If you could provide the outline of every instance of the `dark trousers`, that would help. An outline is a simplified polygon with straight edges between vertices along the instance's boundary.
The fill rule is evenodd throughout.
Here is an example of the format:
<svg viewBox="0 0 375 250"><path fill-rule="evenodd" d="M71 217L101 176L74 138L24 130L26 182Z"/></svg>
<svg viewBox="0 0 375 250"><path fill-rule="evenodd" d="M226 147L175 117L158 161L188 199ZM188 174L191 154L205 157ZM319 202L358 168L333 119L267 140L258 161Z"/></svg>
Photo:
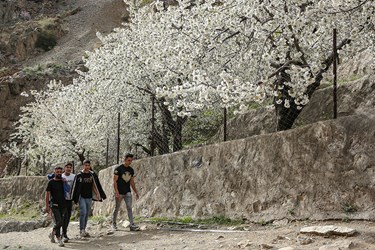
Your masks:
<svg viewBox="0 0 375 250"><path fill-rule="evenodd" d="M66 210L66 215L63 220L63 227L62 225L63 236L67 236L67 229L69 224L72 211L72 200L66 200L67 209Z"/></svg>
<svg viewBox="0 0 375 250"><path fill-rule="evenodd" d="M61 231L60 231L63 225L63 221L66 216L66 213L67 209L65 208L52 207L52 211L54 223L54 225L53 229L56 236L57 237L59 238L61 235Z"/></svg>

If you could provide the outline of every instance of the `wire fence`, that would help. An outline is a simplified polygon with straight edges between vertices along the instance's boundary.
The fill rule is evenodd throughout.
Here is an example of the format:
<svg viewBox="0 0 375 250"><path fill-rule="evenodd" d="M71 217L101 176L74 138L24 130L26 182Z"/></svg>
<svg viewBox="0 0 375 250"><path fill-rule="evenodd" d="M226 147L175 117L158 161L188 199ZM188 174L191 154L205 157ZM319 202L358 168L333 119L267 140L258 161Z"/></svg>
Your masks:
<svg viewBox="0 0 375 250"><path fill-rule="evenodd" d="M151 98L150 104L153 108L150 120L149 142L147 146L138 144L130 145L125 145L127 139L122 137L119 132L121 129L120 113L118 120L118 134L113 136L112 140L107 139L106 162L106 166L114 164L121 163L123 152L132 152L136 158L142 158L166 154L204 145L249 137L255 135L268 133L285 130L302 125L307 124L298 119L303 110L292 104L290 107L286 108L283 104L276 104L274 109L254 105L247 113L235 115L232 109L218 108L208 109L192 117L185 118L172 115L166 108L161 108L160 103L164 101ZM334 118L333 101L328 105L325 104L323 113L328 113L323 118L330 119Z"/></svg>
<svg viewBox="0 0 375 250"><path fill-rule="evenodd" d="M106 166L110 163L120 163L120 150L127 151L132 150L135 154L137 158L141 158L170 153L193 147L248 137L253 135L285 130L304 124L298 118L303 110L300 106L296 105L293 98L289 95L287 86L283 83L290 77L285 72L280 71L278 80L279 82L275 83L276 89L281 83L284 87L279 91L278 104L275 96L269 99L274 106L274 110L269 110L265 107L260 108L255 104L255 108L246 114L240 115L236 119L230 120L234 116L231 110L219 108L213 108L209 110L205 110L200 114L190 118L174 116L163 103L163 99L159 100L152 96L150 103L152 110L150 119L151 125L149 141L149 146L132 145L134 147L121 149L120 142L120 113L118 119L118 133L116 153L116 160L114 160L107 140ZM334 29L332 35L333 46L331 58L333 67L333 84L332 101L325 109L325 119L337 118L337 63L336 30ZM311 98L314 91L319 87L320 82L309 87L307 95ZM316 104L315 105L320 106L323 104Z"/></svg>

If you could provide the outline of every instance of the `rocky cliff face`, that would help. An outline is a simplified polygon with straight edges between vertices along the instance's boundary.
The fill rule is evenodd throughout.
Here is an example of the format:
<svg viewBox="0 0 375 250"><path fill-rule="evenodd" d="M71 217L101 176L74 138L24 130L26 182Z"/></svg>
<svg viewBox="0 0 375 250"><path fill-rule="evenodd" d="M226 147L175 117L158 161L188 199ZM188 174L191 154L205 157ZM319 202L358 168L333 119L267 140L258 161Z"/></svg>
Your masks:
<svg viewBox="0 0 375 250"><path fill-rule="evenodd" d="M15 174L18 170L18 165L16 161L8 161L11 159L11 155L5 152L1 152L1 146L6 144L6 143L9 138L10 134L14 132L14 124L18 121L20 113L20 107L24 106L32 100L32 96L28 97L21 96L21 92L26 92L32 90L42 90L52 79L60 80L64 83L67 84L71 83L75 73L68 68L56 68L53 64L51 67L47 67L43 69L35 71L26 70L20 71L10 76L0 78L0 178L5 174L4 169L6 168L7 174Z"/></svg>
<svg viewBox="0 0 375 250"><path fill-rule="evenodd" d="M16 23L22 21L33 19L41 15L50 15L55 13L56 11L58 0L47 0L49 1L41 0L3 0L0 5L0 25L11 25Z"/></svg>
<svg viewBox="0 0 375 250"><path fill-rule="evenodd" d="M43 38L46 38L47 33L55 40L61 38L64 33L59 18L51 18L51 16L56 16L58 9L57 1L38 1L16 0L5 0L0 5L0 67L13 67L20 63L27 58L31 58L43 51L43 47L41 43Z"/></svg>
<svg viewBox="0 0 375 250"><path fill-rule="evenodd" d="M13 124L19 119L20 107L25 105L31 101L33 97L26 97L19 95L23 92L27 92L31 90L41 90L53 79L60 80L67 84L71 83L72 79L75 74L70 69L66 68L57 69L52 66L39 71L19 71L11 76L0 78L0 144L5 142L8 138L11 132L14 131Z"/></svg>

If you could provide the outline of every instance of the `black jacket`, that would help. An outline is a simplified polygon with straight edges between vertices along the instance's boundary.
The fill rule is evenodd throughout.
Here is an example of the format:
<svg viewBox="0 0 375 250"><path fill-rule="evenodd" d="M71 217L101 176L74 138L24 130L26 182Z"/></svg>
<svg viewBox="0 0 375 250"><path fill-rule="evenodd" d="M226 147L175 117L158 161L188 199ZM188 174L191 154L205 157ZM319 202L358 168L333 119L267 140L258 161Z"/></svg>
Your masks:
<svg viewBox="0 0 375 250"><path fill-rule="evenodd" d="M106 199L106 195L101 185L98 177L95 172L91 171L89 173L93 176L94 182L92 193L93 193L92 199L95 201L102 201ZM82 171L80 171L75 177L74 181L72 185L71 194L70 194L73 201L76 203L78 202L81 193L82 181ZM96 189L101 197L97 197L96 192L93 190Z"/></svg>

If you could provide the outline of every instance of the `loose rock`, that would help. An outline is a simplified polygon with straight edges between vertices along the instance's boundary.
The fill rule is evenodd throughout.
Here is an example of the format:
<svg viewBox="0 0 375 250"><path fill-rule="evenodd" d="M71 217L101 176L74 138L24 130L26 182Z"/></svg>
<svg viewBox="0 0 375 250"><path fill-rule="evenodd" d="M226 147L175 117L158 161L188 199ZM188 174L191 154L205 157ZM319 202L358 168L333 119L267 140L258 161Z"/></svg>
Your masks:
<svg viewBox="0 0 375 250"><path fill-rule="evenodd" d="M338 235L341 236L352 236L358 233L357 232L357 231L353 229L345 227L330 225L328 226L314 226L302 228L300 231L300 233L305 234L312 234L324 236Z"/></svg>

